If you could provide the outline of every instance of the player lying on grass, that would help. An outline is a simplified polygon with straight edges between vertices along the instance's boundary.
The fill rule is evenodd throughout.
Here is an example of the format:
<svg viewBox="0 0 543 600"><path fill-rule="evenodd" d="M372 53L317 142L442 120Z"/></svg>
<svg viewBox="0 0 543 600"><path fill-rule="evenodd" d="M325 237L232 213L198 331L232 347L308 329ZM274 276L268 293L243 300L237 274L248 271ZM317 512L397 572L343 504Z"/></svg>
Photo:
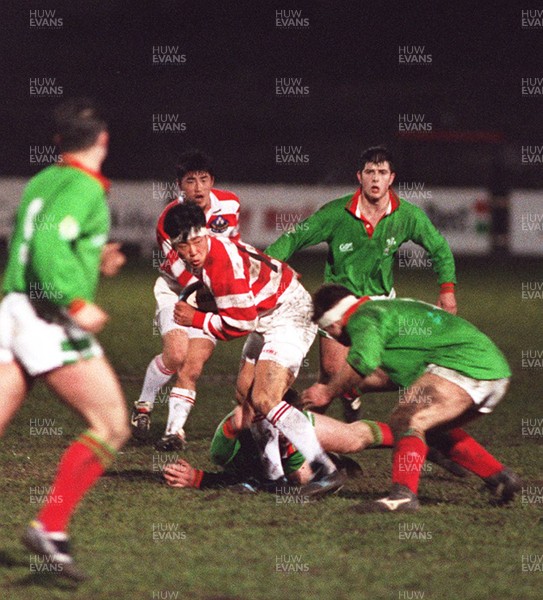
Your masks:
<svg viewBox="0 0 543 600"><path fill-rule="evenodd" d="M251 404L255 411L266 418L255 423L252 429L263 455L268 479L277 480L284 476L279 450L278 438L280 433L297 447L311 466L312 479L304 493L308 495L325 493L342 486L344 478L321 447L309 422L300 411L281 399L297 376L302 362L316 334L316 326L311 321L311 297L299 282L295 272L286 264L267 256L249 245L209 235L203 211L194 203L183 203L171 209L164 221L164 229L170 237L172 246L177 251L192 273L204 283L214 297L218 310L217 314L200 312L182 300L175 305L174 320L180 325L198 328L217 339L228 340L248 335L242 354L242 364L237 382L237 398L241 405Z"/></svg>
<svg viewBox="0 0 543 600"><path fill-rule="evenodd" d="M238 240L239 198L231 192L214 188L214 168L210 158L199 151L189 151L182 155L177 167L177 179L180 197L167 205L159 217L156 230L158 244L165 257L159 268L160 274L153 289L157 305L155 321L162 337L163 349L150 363L147 369L141 393L134 406L131 417L132 434L136 439L146 440L149 435L151 422L150 417L158 390L176 374L176 380L170 392L168 402L169 407L168 418L164 435L156 444L156 449L165 451L181 449L185 443L184 425L196 400L196 385L203 368L213 351L216 342L215 338L199 328L181 326L173 321L173 309L182 290L195 280L171 245L169 236L164 230L164 222L170 210L181 202L192 202L205 212L206 226L211 234Z"/></svg>
<svg viewBox="0 0 543 600"><path fill-rule="evenodd" d="M218 426L211 443L210 454L213 463L223 468L223 472L211 472L195 468L182 458L164 468L164 476L168 484L173 487L205 489L229 487L238 484L247 484L247 491L259 490L297 494L297 488L290 488L289 485L302 485L307 483L310 473L308 464L297 450L281 436L280 441L281 457L286 480L276 482L271 487L265 477L263 467L256 444L242 415L242 409L238 407L229 413ZM318 413L302 410L315 428L316 435L323 448L329 453L350 454L370 448L392 448L394 443L393 435L388 424L369 420L360 420L348 424ZM433 462L457 476L464 476L466 471L457 469L457 464L441 455L435 448L431 448L426 460ZM359 469L358 464L347 457L331 454L331 458L340 469L346 467L347 471ZM298 402L297 393L290 389L284 399L289 402Z"/></svg>
<svg viewBox="0 0 543 600"><path fill-rule="evenodd" d="M385 147L371 147L361 154L357 176L359 188L355 193L328 202L293 230L282 235L264 251L273 257L286 262L296 251L324 242L329 246L323 282L345 285L353 295L393 298L396 294L393 285L394 257L404 242L413 241L427 251L437 275L440 288L437 305L451 313L456 314L454 258L447 242L420 208L397 196L391 187L395 178L395 168L391 153ZM320 334L320 367L319 382L326 383L341 369L347 354L346 349L334 340ZM346 419L357 419L360 402L349 390L342 397Z"/></svg>
<svg viewBox="0 0 543 600"><path fill-rule="evenodd" d="M6 295L0 305L0 396L2 400L0 415L0 435L20 407L35 378L40 377L62 401L83 417L89 427L66 450L61 459L51 491L37 517L27 528L23 541L29 549L45 557L56 573L78 580L84 578L69 552L67 531L68 523L75 508L111 462L130 434L126 406L119 382L94 335L104 327L109 317L94 301L100 271L113 276L125 261L117 245L106 245L110 221L106 197L109 183L99 172L107 154L109 138L107 127L91 101L73 100L62 104L55 111L56 139L62 153L62 160L38 173L26 186L17 214L3 286Z"/></svg>
<svg viewBox="0 0 543 600"><path fill-rule="evenodd" d="M311 470L301 453L281 436L280 443L282 464L286 479L279 480L271 489L267 484L261 459L253 438L243 419L241 407L237 407L224 418L218 426L211 443L210 453L213 463L224 468L223 472L209 472L194 468L185 460L181 459L166 466L164 470L164 476L168 484L173 487L189 487L203 489L230 486L239 483L250 483L253 489L266 489L290 492L288 484L301 485L308 483L311 477ZM369 447L391 447L393 443L392 434L387 424L371 421L359 421L347 424L323 415L302 411L314 427L317 438L325 451L344 454L358 452Z"/></svg>
<svg viewBox="0 0 543 600"><path fill-rule="evenodd" d="M502 500L507 502L521 486L520 479L461 429L461 425L483 414L490 413L505 394L511 373L505 357L489 338L468 322L429 304L408 299L371 301L368 297L356 298L344 286L329 284L321 287L313 297L314 310L313 318L324 331L349 348L346 364L327 384L316 383L301 394L305 404L325 405L340 393L369 379L378 367L395 385L407 388L406 393L392 413L389 423L395 439L392 472L392 489L388 496L375 502L374 509L385 511L407 511L419 509L417 494L421 468L425 461L430 440L450 459L484 479L487 486L501 492Z"/></svg>

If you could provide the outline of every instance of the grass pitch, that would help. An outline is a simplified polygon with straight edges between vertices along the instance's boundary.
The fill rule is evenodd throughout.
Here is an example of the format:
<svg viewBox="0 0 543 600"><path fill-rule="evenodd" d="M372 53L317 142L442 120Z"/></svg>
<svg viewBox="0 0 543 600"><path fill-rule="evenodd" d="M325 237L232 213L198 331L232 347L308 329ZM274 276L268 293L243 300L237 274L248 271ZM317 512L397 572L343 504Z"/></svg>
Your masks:
<svg viewBox="0 0 543 600"><path fill-rule="evenodd" d="M180 455L155 452L151 446L127 445L110 471L87 496L73 520L71 529L76 559L92 578L78 586L41 572L45 568L18 543L23 525L35 515L52 479L60 453L83 428L79 420L57 402L43 386L38 383L1 443L0 597L8 600L61 599L126 600L177 599L323 599L528 600L541 598L543 575L543 474L543 384L541 316L542 299L523 300L522 286L542 279L537 262L499 262L468 261L459 263L458 311L492 337L506 354L514 373L510 392L493 414L468 427L469 431L499 458L524 476L525 487L511 508L491 507L476 476L458 479L434 465L426 465L419 491L423 507L413 515L358 515L351 509L362 501L377 498L389 489L390 450L373 450L356 456L365 474L351 481L338 495L313 504L292 504L272 495L240 496L228 491L171 490L161 483L160 469L169 458ZM99 300L113 318L100 339L120 376L129 403L137 397L148 360L161 348L152 326L154 270L147 264L131 265L120 278L102 283ZM190 445L184 456L197 467L211 467L207 449L217 423L233 404L235 377L242 341L219 344L201 379L197 404L186 425ZM399 270L396 281L398 294L434 302L438 293L433 272L426 270ZM364 416L385 420L395 401L396 394L372 394L363 399ZM293 264L304 274L303 282L313 291L320 281L323 259L306 255ZM318 358L313 347L296 386L301 389L315 380ZM157 438L165 427L167 390L162 391L154 415L153 432Z"/></svg>

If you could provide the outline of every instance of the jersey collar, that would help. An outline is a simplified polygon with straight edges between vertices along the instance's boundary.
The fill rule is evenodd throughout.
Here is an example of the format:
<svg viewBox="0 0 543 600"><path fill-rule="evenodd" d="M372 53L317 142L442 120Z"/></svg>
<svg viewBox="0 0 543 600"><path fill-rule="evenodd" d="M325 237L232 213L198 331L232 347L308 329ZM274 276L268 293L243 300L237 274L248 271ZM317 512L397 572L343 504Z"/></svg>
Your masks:
<svg viewBox="0 0 543 600"><path fill-rule="evenodd" d="M342 318L341 323L341 327L345 327L351 317L362 304L372 299L368 296L364 296L361 298L345 312Z"/></svg>
<svg viewBox="0 0 543 600"><path fill-rule="evenodd" d="M62 162L56 163L60 166L69 166L80 170L84 172L99 182L100 184L106 192L109 192L111 185L111 181L101 174L100 172L90 169L75 159L63 156Z"/></svg>
<svg viewBox="0 0 543 600"><path fill-rule="evenodd" d="M221 209L221 205L219 200L217 196L216 196L214 192L216 190L212 189L210 192L210 210L209 208L208 214L216 214L220 213Z"/></svg>
<svg viewBox="0 0 543 600"><path fill-rule="evenodd" d="M364 224L369 237L371 237L375 229L372 225L361 213L359 207L359 202L361 194L360 188L358 189L349 201L345 209L352 214L356 218L362 221ZM399 208L399 199L395 192L391 189L389 189L389 202L386 213L382 218L385 218Z"/></svg>

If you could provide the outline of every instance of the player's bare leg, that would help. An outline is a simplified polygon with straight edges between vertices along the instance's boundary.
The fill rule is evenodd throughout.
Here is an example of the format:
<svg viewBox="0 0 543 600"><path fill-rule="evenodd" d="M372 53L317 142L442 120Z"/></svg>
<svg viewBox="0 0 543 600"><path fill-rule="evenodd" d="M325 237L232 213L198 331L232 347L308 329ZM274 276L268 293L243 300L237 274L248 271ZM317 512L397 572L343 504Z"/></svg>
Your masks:
<svg viewBox="0 0 543 600"><path fill-rule="evenodd" d="M28 528L22 541L31 549L49 556L61 567L65 575L77 580L84 578L83 574L75 567L67 546L67 528L70 517L82 498L95 483L114 458L117 451L129 437L128 416L124 399L117 377L105 358L94 358L56 369L43 376L48 386L53 389L62 400L83 417L90 427L71 444L62 456L50 493L36 520Z"/></svg>
<svg viewBox="0 0 543 600"><path fill-rule="evenodd" d="M252 422L255 415L255 412L251 402L251 397L250 392L254 381L255 369L255 363L250 360L246 360L242 359L240 365L236 382L236 400L242 409L242 421L243 427L245 427Z"/></svg>
<svg viewBox="0 0 543 600"><path fill-rule="evenodd" d="M456 425L459 421L468 422L477 416L471 396L462 388L456 384L434 374L426 373L411 386L391 415L390 424L395 440L392 478L393 486L391 494L387 497L378 501L384 510L416 510L418 506L417 493L421 470L427 454L426 433L435 428L447 429ZM448 452L449 458L486 479L501 474L505 467L462 430L457 427L448 432L452 446Z"/></svg>
<svg viewBox="0 0 543 600"><path fill-rule="evenodd" d="M383 441L383 435L378 433L378 426L382 425L387 433L389 430L388 425L362 420L351 423L344 423L335 419L319 414L314 414L314 421L315 431L319 442L325 451L346 454L358 452L363 450L371 446L381 446ZM387 434L387 443L391 437Z"/></svg>
<svg viewBox="0 0 543 600"><path fill-rule="evenodd" d="M158 450L169 451L182 449L185 445L185 437L184 426L190 412L196 400L196 385L204 366L210 357L214 349L214 345L209 339L201 338L190 338L188 342L183 361L178 371L178 377L170 392L168 401L169 405L168 419L164 435L155 445Z"/></svg>
<svg viewBox="0 0 543 600"><path fill-rule="evenodd" d="M297 448L309 463L314 476L311 483L304 489L302 493L309 495L313 494L318 495L341 487L345 481L345 477L337 472L335 467L318 442L314 429L305 415L282 399L286 391L295 378L289 369L271 360L259 360L256 365L252 397L253 406Z"/></svg>
<svg viewBox="0 0 543 600"><path fill-rule="evenodd" d="M345 361L348 354L349 348L341 344L337 340L324 336L319 336L319 354L320 362L319 383L328 383L333 375L340 371L342 365Z"/></svg>
<svg viewBox="0 0 543 600"><path fill-rule="evenodd" d="M0 363L0 398L2 398L2 409L0 412L0 437L4 434L11 420L22 404L29 388L29 384L21 367L14 361L7 363Z"/></svg>
<svg viewBox="0 0 543 600"><path fill-rule="evenodd" d="M89 426L89 431L116 450L120 449L129 438L128 415L123 393L118 378L106 358L101 357L82 361L56 369L43 376L44 381L62 400L83 417Z"/></svg>

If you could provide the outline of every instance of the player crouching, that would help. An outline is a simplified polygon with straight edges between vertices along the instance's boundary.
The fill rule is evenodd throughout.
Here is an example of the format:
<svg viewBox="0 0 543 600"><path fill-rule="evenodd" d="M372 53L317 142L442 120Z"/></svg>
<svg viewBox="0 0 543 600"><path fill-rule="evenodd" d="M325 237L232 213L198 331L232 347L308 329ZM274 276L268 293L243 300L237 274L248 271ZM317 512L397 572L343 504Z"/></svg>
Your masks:
<svg viewBox="0 0 543 600"><path fill-rule="evenodd" d="M521 487L521 480L459 427L482 414L491 413L507 390L511 373L503 354L488 337L467 321L426 303L405 299L370 301L368 297L357 298L341 285L323 285L314 296L314 320L322 329L349 348L346 362L340 372L333 376L328 384L314 384L302 394L304 402L319 405L360 383L378 368L384 371L392 382L408 389L391 415L389 423L394 436L392 487L388 496L375 502L373 508L382 511L412 511L420 508L417 494L421 470L428 451L427 441L441 450L448 458L482 478L491 490L500 494L502 502L508 502Z"/></svg>

